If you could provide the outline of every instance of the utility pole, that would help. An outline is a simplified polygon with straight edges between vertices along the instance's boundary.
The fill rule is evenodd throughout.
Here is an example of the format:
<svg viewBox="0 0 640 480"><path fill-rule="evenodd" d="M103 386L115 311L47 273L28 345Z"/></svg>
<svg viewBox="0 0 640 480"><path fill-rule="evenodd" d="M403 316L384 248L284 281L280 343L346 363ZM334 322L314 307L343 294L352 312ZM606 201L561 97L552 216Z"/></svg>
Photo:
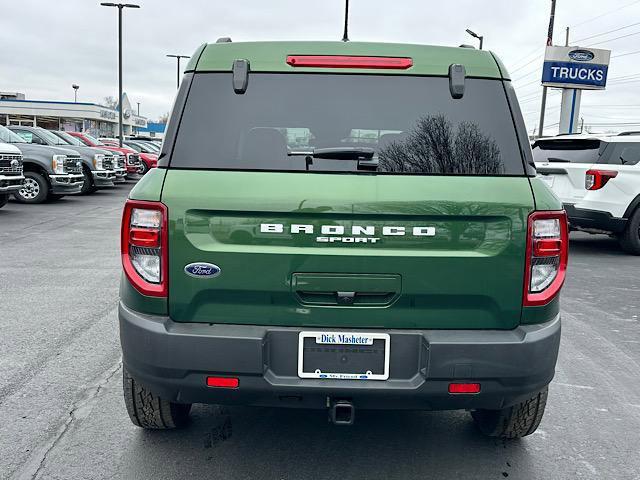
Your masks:
<svg viewBox="0 0 640 480"><path fill-rule="evenodd" d="M125 8L140 8L139 5L132 4L112 3L104 2L99 5L109 7L114 7L118 8L118 67L119 91L118 95L119 125L119 130L118 134L119 142L119 146L123 147L123 102L122 59L122 10Z"/></svg>
<svg viewBox="0 0 640 480"><path fill-rule="evenodd" d="M177 89L179 89L180 83L180 62L181 58L190 58L189 56L181 55L171 55L169 54L165 56L172 58L176 58L177 60Z"/></svg>
<svg viewBox="0 0 640 480"><path fill-rule="evenodd" d="M137 104L137 115L140 116L140 102L136 102Z"/></svg>
<svg viewBox="0 0 640 480"><path fill-rule="evenodd" d="M551 9L549 25L547 36L547 46L552 46L555 15L556 0L551 0ZM544 85L542 96L540 118L539 123L538 134L540 138L543 134L546 105L547 89Z"/></svg>
<svg viewBox="0 0 640 480"><path fill-rule="evenodd" d="M565 45L567 48L569 45L569 39L570 27L567 26L566 28Z"/></svg>
<svg viewBox="0 0 640 480"><path fill-rule="evenodd" d="M348 34L348 26L349 6L349 0L345 0L345 10L344 25L344 29L342 41L344 42L348 42L349 41Z"/></svg>

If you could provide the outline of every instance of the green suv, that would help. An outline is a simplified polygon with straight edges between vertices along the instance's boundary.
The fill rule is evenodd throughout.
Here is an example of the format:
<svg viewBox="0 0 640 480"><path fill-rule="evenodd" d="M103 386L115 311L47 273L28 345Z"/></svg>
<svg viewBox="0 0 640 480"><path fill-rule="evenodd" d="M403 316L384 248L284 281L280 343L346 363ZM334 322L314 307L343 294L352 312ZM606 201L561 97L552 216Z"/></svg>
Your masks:
<svg viewBox="0 0 640 480"><path fill-rule="evenodd" d="M175 101L157 167L136 184L124 208L121 241L123 270L119 314L124 367L124 396L131 420L140 427L160 429L184 425L193 403L325 409L335 424L352 424L358 409L469 410L478 427L487 435L514 439L534 432L542 417L557 358L560 336L559 292L565 277L568 247L567 220L561 204L536 176L530 147L515 93L504 66L491 52L465 48L353 42L288 42L232 43L227 40L202 46L193 54Z"/></svg>

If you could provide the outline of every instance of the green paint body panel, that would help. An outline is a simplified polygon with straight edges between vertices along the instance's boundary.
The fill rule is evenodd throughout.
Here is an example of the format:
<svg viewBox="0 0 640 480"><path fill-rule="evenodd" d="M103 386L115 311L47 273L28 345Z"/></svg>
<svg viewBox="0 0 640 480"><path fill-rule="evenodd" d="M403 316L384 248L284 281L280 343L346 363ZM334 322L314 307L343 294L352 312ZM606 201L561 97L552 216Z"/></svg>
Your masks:
<svg viewBox="0 0 640 480"><path fill-rule="evenodd" d="M531 187L535 198L537 210L563 210L562 202L556 197L552 191L543 181L536 177L537 178L531 178Z"/></svg>
<svg viewBox="0 0 640 480"><path fill-rule="evenodd" d="M154 315L168 315L167 299L163 298L146 296L137 291L128 280L124 274L121 275L120 290L120 299L128 307L140 313Z"/></svg>
<svg viewBox="0 0 640 480"><path fill-rule="evenodd" d="M208 44L196 62L190 61L186 71L204 72L209 71L231 71L233 61L237 59L249 60L251 71L294 73L295 72L318 72L405 75L448 75L449 66L455 63L464 64L467 76L501 79L502 75L494 57L489 51L466 48L405 44L354 42L235 42ZM285 62L288 55L339 55L409 57L413 58L413 66L406 70L394 69L365 69L292 67Z"/></svg>
<svg viewBox="0 0 640 480"><path fill-rule="evenodd" d="M169 313L173 321L240 324L337 327L479 329L512 329L521 322L526 228L528 214L535 208L529 177L411 176L174 170L167 171L161 198L169 213ZM333 290L356 290L361 293L388 293L391 297L379 304L316 305L300 296L306 291L325 292L331 286L325 275L337 277ZM350 231L355 226L375 227L377 243L318 243L316 233L287 233L290 224L309 225L318 233L323 225ZM185 274L184 267L191 262L208 262L219 266L222 274L213 278L194 278ZM412 233L414 227L435 227L435 236L381 235L382 228L395 226ZM260 232L262 224L284 224L283 234Z"/></svg>
<svg viewBox="0 0 640 480"><path fill-rule="evenodd" d="M154 168L147 172L141 180L134 186L129 195L130 199L146 201L159 201L161 196L162 188L166 173L166 169Z"/></svg>

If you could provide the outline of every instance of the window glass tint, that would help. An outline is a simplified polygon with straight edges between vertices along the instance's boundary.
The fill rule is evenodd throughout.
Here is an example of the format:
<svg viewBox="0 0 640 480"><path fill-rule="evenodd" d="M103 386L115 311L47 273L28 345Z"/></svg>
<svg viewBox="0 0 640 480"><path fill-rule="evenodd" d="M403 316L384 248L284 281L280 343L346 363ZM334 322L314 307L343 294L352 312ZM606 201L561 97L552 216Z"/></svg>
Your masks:
<svg viewBox="0 0 640 480"><path fill-rule="evenodd" d="M28 131L16 130L15 133L21 137L24 141L28 143L32 143L34 137L33 133Z"/></svg>
<svg viewBox="0 0 640 480"><path fill-rule="evenodd" d="M340 171L373 173L524 175L524 168L514 125L501 81L482 79L467 79L464 98L456 101L450 97L448 78L373 75L297 74L250 74L248 90L242 95L233 93L231 73L195 74L180 125L170 166L183 168L298 171Z"/></svg>
<svg viewBox="0 0 640 480"><path fill-rule="evenodd" d="M534 144L533 153L535 163L536 162L565 163L596 163L600 154L600 140L539 140Z"/></svg>
<svg viewBox="0 0 640 480"><path fill-rule="evenodd" d="M638 143L625 143L615 144L611 154L608 159L607 163L619 165L635 165L639 163L640 159L640 142Z"/></svg>

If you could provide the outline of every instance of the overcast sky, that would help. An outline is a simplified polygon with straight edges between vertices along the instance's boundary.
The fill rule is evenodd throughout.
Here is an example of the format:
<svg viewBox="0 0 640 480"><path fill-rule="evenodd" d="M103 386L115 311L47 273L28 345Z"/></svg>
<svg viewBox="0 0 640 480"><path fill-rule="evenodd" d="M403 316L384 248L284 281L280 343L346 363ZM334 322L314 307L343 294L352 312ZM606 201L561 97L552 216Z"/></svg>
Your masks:
<svg viewBox="0 0 640 480"><path fill-rule="evenodd" d="M206 0L139 0L142 9L125 11L124 89L133 104L140 101L142 114L154 119L169 110L175 91L176 59L165 58L166 54L191 54L199 44L229 35L234 41L259 40L340 40L342 33L344 0L240 0L228 1ZM99 0L0 0L0 91L17 91L25 93L28 99L73 100L72 83L80 84L79 100L100 103L105 96L117 96L117 9L99 6ZM537 125L541 91L539 81L549 15L550 0L466 0L444 1L406 0L351 0L350 35L351 40L418 43L456 46L462 43L478 44L464 32L466 27L485 35L485 48L494 51L502 58L514 79L529 131ZM640 121L640 0L557 0L554 44L564 44L565 26L571 26L571 38L579 41L580 45L612 49L608 88L605 92L584 92L582 114L587 125ZM547 121L551 132L557 128L560 95L554 91L549 97ZM634 127L596 125L592 130L625 129Z"/></svg>

